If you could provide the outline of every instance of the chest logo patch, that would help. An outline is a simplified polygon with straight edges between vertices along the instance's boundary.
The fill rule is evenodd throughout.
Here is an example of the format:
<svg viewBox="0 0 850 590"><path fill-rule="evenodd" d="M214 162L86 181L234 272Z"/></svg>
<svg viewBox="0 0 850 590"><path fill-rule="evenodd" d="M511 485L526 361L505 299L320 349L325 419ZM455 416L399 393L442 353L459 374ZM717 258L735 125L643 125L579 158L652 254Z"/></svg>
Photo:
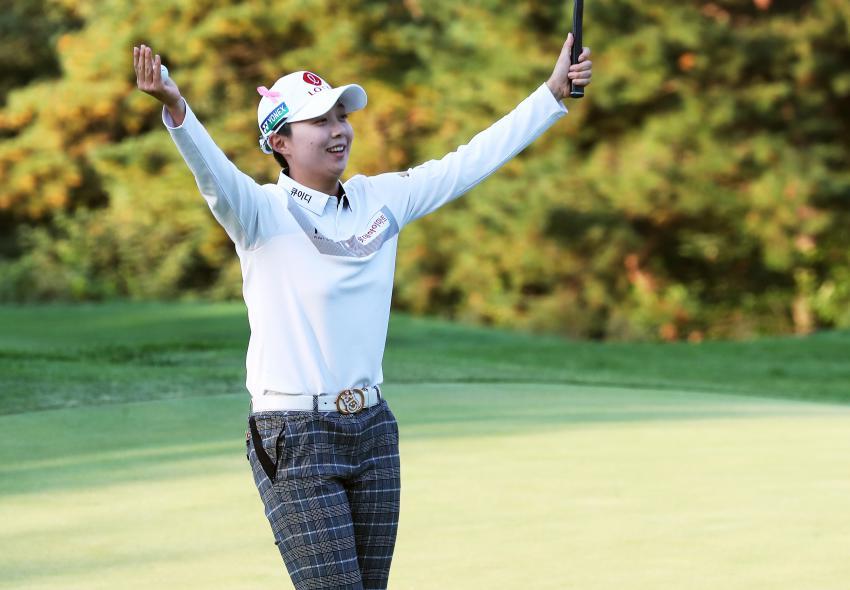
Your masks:
<svg viewBox="0 0 850 590"><path fill-rule="evenodd" d="M399 233L399 226L389 208L385 206L375 213L364 227L359 227L355 234L344 240L334 240L324 235L301 207L293 199L289 199L287 208L311 242L321 254L347 257L364 258L378 251L386 242Z"/></svg>
<svg viewBox="0 0 850 590"><path fill-rule="evenodd" d="M382 211L379 211L369 222L367 231L360 235L357 235L356 238L360 244L367 245L380 236L381 234L390 229L391 225L390 221L386 214Z"/></svg>

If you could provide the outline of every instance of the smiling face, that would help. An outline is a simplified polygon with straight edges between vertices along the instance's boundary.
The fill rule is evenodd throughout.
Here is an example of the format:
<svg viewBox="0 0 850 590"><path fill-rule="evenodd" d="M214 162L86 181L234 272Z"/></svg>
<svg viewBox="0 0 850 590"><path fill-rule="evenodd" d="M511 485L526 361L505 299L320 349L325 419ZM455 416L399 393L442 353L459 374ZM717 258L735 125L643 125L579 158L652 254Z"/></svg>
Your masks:
<svg viewBox="0 0 850 590"><path fill-rule="evenodd" d="M340 101L333 108L323 115L312 119L291 123L291 136L287 137L274 133L269 140L271 147L285 157L289 165L289 176L301 184L329 194L336 194L340 178L346 167L349 157L354 134L344 107Z"/></svg>

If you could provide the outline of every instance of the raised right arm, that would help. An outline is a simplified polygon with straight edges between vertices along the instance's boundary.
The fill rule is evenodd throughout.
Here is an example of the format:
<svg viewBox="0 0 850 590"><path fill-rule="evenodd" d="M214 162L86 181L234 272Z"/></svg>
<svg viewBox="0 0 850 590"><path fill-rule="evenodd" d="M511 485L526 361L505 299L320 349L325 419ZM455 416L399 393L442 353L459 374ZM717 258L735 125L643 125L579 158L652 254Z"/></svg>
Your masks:
<svg viewBox="0 0 850 590"><path fill-rule="evenodd" d="M269 206L270 195L251 178L240 171L217 146L186 103L172 79L162 80L160 72L161 61L159 55L153 55L150 47L134 47L134 65L139 89L160 101L164 106L163 121L182 156L194 175L201 193L215 217L235 244L242 249L249 249L258 243L261 237L261 212Z"/></svg>

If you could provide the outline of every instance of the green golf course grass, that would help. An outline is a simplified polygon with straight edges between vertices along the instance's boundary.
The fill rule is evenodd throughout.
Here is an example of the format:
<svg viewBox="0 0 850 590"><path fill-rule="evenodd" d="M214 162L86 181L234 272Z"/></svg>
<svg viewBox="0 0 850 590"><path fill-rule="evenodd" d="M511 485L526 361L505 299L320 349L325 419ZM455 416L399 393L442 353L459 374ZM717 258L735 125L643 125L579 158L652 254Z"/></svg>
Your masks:
<svg viewBox="0 0 850 590"><path fill-rule="evenodd" d="M693 345L585 343L394 316L385 364L387 397L400 423L403 473L402 515L390 587L404 589L804 589L845 590L850 579L850 404L850 334L835 331L810 337ZM244 589L290 587L243 455L248 398L242 390L246 325L241 305L118 303L86 306L0 307L0 589L199 588Z"/></svg>

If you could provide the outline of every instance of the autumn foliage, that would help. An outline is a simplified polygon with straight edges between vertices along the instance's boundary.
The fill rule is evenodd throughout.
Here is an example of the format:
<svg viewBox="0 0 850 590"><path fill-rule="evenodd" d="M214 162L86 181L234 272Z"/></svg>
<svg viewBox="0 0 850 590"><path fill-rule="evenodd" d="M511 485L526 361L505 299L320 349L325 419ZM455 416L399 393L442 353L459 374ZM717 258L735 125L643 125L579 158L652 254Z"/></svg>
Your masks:
<svg viewBox="0 0 850 590"><path fill-rule="evenodd" d="M768 0L681 1L594 0L585 7L585 42L593 47L594 80L582 102L568 101L570 115L519 157L463 199L410 226L401 236L395 306L411 311L596 338L704 339L850 326L850 10L844 2ZM232 246L213 220L161 123L157 103L134 89L132 46L141 42L153 45L210 133L242 170L261 181L273 181L277 165L256 148L256 89L295 69L313 69L335 84L358 81L369 92L369 107L351 118L357 135L348 174L397 170L446 153L505 113L547 78L569 26L568 3L537 0L278 1L174 0L13 0L0 19L0 299L11 301L60 299L240 297L241 277Z"/></svg>

